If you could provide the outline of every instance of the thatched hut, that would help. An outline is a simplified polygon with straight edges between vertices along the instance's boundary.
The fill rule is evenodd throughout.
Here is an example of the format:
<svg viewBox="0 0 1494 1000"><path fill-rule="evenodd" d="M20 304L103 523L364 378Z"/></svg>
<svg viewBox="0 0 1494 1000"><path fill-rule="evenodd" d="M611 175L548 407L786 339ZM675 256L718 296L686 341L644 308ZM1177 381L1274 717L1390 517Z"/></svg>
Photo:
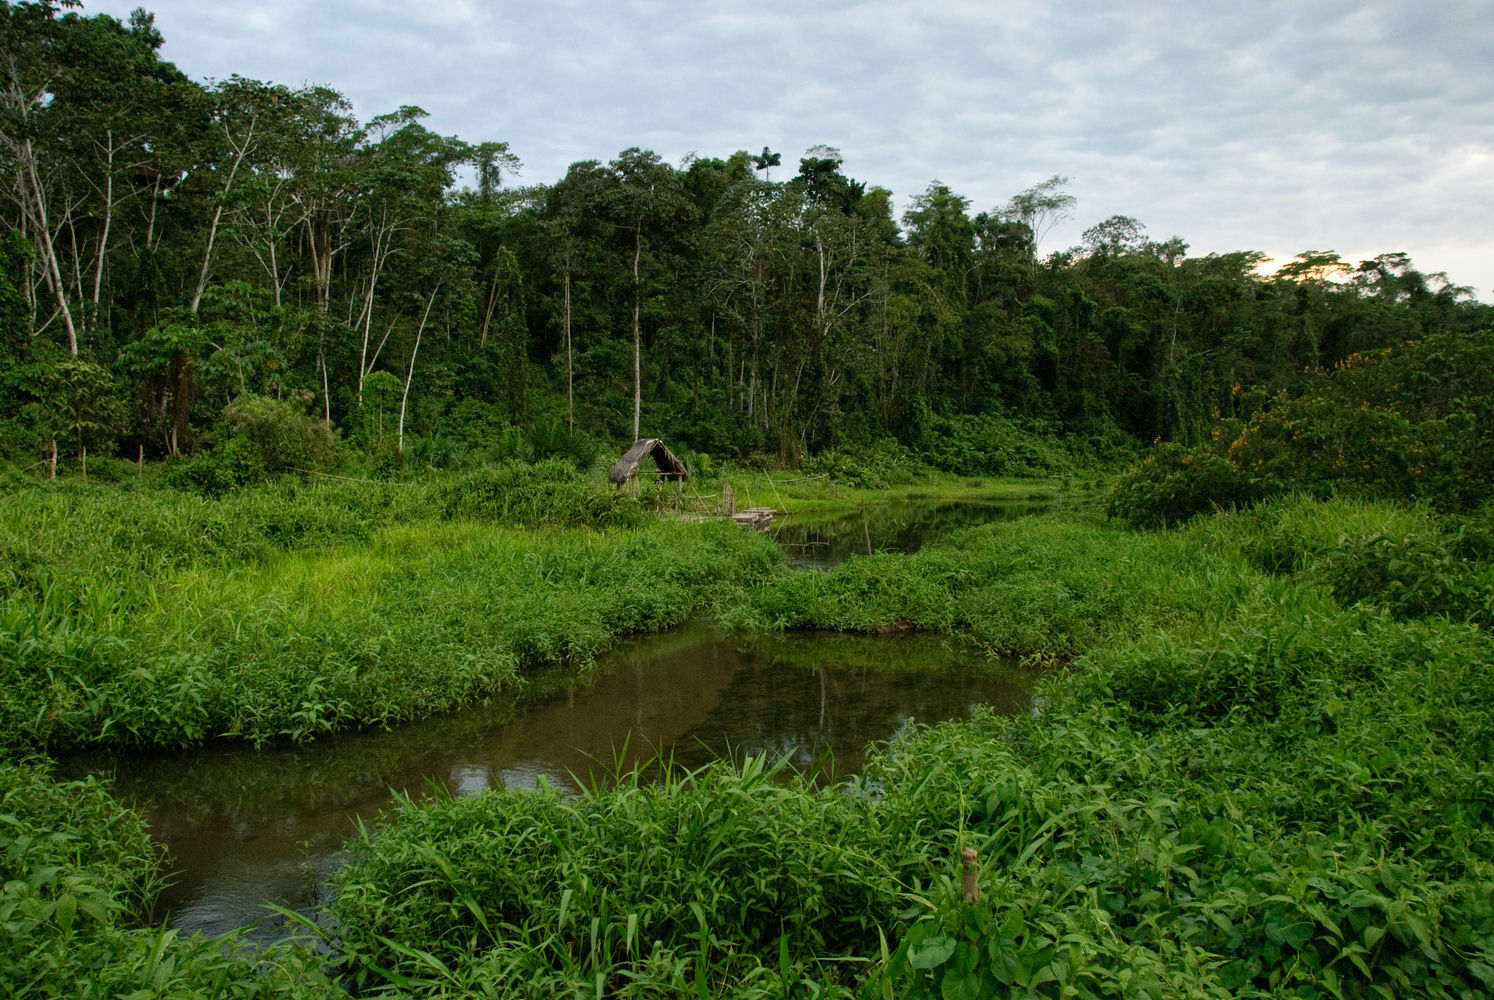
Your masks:
<svg viewBox="0 0 1494 1000"><path fill-rule="evenodd" d="M646 456L652 456L659 470L660 478L682 482L689 477L684 463L676 456L659 439L640 439L630 448L609 471L609 480L620 487L635 475L639 465Z"/></svg>

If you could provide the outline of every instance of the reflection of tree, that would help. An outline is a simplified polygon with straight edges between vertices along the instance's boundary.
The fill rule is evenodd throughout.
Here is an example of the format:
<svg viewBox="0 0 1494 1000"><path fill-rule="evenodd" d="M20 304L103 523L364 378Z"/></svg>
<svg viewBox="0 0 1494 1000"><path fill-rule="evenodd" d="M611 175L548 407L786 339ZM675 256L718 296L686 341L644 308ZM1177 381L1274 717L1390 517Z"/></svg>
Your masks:
<svg viewBox="0 0 1494 1000"><path fill-rule="evenodd" d="M869 638L836 635L808 637L759 647L763 666L736 674L707 720L685 734L680 746L700 747L695 756L764 754L773 759L785 758L794 768L811 768L833 760L835 778L860 769L866 743L895 739L911 719L929 723L968 715L973 704L989 704L1003 711L1019 711L1025 703L1025 687L1012 675L972 665L969 655L934 643ZM933 654L915 670L907 669L920 652Z"/></svg>
<svg viewBox="0 0 1494 1000"><path fill-rule="evenodd" d="M214 898L209 919L253 920L263 916L257 908L226 917L242 904L246 877L267 897L278 894L310 908L315 900L296 896L297 864L328 870L356 814L370 821L391 805L391 787L419 797L439 781L455 792L519 775L555 774L576 765L578 743L598 748L595 772L604 783L616 763L606 748L628 744L628 763L641 758L645 776L652 773L647 758L657 753L677 767L695 768L725 754L763 753L825 782L859 771L866 742L899 738L913 718L923 723L967 715L975 702L1014 712L1026 707L1026 679L1009 664L996 664L948 639L928 636L874 637L839 634L725 635L698 621L660 635L625 642L584 674L563 666L531 683L535 701L527 710L478 708L388 731L345 736L306 746L252 750L219 746L188 754L140 754L70 759L62 768L68 775L98 772L116 777L119 797L139 803L181 865L170 906Z"/></svg>
<svg viewBox="0 0 1494 1000"><path fill-rule="evenodd" d="M926 503L908 504L882 504L864 507L862 511L836 519L813 522L789 522L776 529L776 539L792 556L810 565L832 565L852 556L866 553L868 540L873 551L911 553L946 536L956 530L996 521L1010 520L1047 509L1047 505L1028 503L994 503L961 501L932 506Z"/></svg>

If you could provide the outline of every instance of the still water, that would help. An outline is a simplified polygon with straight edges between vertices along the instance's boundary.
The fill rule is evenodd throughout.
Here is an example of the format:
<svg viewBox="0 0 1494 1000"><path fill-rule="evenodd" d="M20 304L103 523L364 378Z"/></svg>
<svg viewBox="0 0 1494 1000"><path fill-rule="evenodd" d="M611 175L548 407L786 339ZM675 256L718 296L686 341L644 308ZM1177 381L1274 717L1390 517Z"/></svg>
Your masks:
<svg viewBox="0 0 1494 1000"><path fill-rule="evenodd" d="M267 749L211 748L196 752L70 759L66 772L110 774L120 796L142 808L158 841L168 848L173 885L159 898L157 915L185 930L219 932L258 921L263 938L279 937L279 918L266 918L266 900L306 912L315 909L320 884L338 863L342 842L393 804L394 792L420 797L436 787L458 794L499 786L533 789L540 781L564 790L661 752L688 767L727 755L764 754L829 781L858 771L868 742L895 740L914 723L969 716L980 704L1013 713L1028 706L1028 676L947 641L921 636L869 637L828 634L769 636L726 634L698 622L664 634L627 641L598 662L592 682L513 712L474 709L385 732L363 733L305 746Z"/></svg>
<svg viewBox="0 0 1494 1000"><path fill-rule="evenodd" d="M762 753L827 782L858 772L867 743L895 741L913 725L969 716L979 705L1014 713L1028 707L1030 676L944 638L921 636L868 637L839 634L745 635L694 623L663 634L624 640L579 678L557 671L544 686L564 692L505 709L478 707L388 731L353 734L309 745L251 750L238 745L183 752L74 757L60 766L64 777L92 773L112 777L118 796L139 806L168 856L169 887L158 899L156 916L185 931L216 933L256 923L253 935L267 941L282 936L283 922L264 907L267 901L311 914L348 838L392 807L397 795L466 794L490 787L578 789L583 783L662 754L689 768L720 757ZM796 565L821 568L868 551L908 551L958 526L1022 515L1032 507L927 504L876 508L842 520L804 524L781 522L773 529Z"/></svg>
<svg viewBox="0 0 1494 1000"><path fill-rule="evenodd" d="M769 530L797 568L824 569L855 556L881 552L908 554L915 551L929 541L943 537L957 529L995 521L1011 520L1052 508L1051 502L946 501L927 499L866 506L856 513L833 519L812 520L791 516L775 519Z"/></svg>

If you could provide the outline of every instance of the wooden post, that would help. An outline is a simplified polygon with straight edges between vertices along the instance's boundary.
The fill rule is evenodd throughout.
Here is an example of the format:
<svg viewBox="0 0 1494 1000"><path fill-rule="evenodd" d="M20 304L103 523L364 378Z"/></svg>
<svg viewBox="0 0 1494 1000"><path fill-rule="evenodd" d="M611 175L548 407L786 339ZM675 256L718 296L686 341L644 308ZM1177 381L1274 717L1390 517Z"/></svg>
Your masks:
<svg viewBox="0 0 1494 1000"><path fill-rule="evenodd" d="M980 893L977 866L978 854L973 848L965 847L962 852L961 862L963 869L963 899L966 904L973 905L979 903Z"/></svg>

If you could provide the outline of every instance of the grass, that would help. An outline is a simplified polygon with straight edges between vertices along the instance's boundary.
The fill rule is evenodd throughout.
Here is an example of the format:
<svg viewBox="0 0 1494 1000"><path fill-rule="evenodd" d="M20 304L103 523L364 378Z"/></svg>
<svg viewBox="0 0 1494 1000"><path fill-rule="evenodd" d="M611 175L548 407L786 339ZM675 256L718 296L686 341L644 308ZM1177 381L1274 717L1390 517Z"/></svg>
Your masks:
<svg viewBox="0 0 1494 1000"><path fill-rule="evenodd" d="M884 751L849 790L762 781L767 762L729 763L650 784L632 773L579 799L508 789L401 811L365 835L339 881L338 933L328 938L343 976L361 988L502 995L1047 996L1481 996L1494 988L1494 646L1483 628L1385 599L1368 602L1337 592L1329 569L1392 533L1436 546L1466 536L1466 527L1390 506L1296 502L1197 523L1182 532L1141 535L1077 513L967 530L942 547L766 582L732 613L742 625L872 628L903 620L1069 663L1045 684L1039 714L942 724ZM962 901L959 851L976 850L981 899Z"/></svg>
<svg viewBox="0 0 1494 1000"><path fill-rule="evenodd" d="M762 506L811 518L843 515L865 507L916 501L940 500L1009 503L1084 501L1099 490L1096 484L1069 477L1053 477L1047 480L1004 478L968 479L944 473L924 473L915 481L879 487L851 485L828 476L736 470L711 483L687 483L683 492L687 499L696 493L718 495L723 481L734 488L738 508Z"/></svg>
<svg viewBox="0 0 1494 1000"><path fill-rule="evenodd" d="M117 601L103 588L17 607L54 613L50 652L16 669L15 682L90 656L125 691L149 691L183 717L182 662L233 685L234 698L200 700L203 712L263 705L241 734L293 731L295 698L319 683L338 726L378 717L381 701L357 702L361 682L386 701L419 697L422 666L400 650L423 641L450 667L457 649L503 652L516 674L554 655L576 655L622 630L666 626L678 606L709 602L742 629L927 630L1052 663L1033 714L941 724L882 750L852 785L820 789L757 758L682 773L664 762L594 785L582 796L502 789L401 808L355 842L317 952L279 952L263 991L316 991L329 981L363 995L621 996L1474 997L1494 993L1494 655L1488 627L1489 512L1454 519L1387 504L1285 500L1161 533L1137 533L1078 510L971 528L909 556L873 555L822 573L788 574L760 537L723 526L523 530L473 518L382 523L359 542L282 546L250 560L167 563L166 581ZM113 913L93 938L57 923L52 863L17 868L10 840L4 912L58 924L55 941L31 923L7 960L23 971L52 962L130 991L144 960ZM53 824L54 800L94 803L67 828L119 830L89 847L98 906L142 895L138 843L95 786L55 786L9 763L4 776L21 775L7 831ZM237 990L245 956L230 945L169 940L157 952ZM975 850L980 899L963 900L961 850ZM460 690L466 674L445 668L430 690ZM155 652L147 677L131 672L139 650ZM77 579L91 582L94 563L78 555Z"/></svg>
<svg viewBox="0 0 1494 1000"><path fill-rule="evenodd" d="M89 743L185 745L225 736L263 743L419 718L497 695L511 698L539 666L560 660L583 664L620 634L663 629L770 572L782 558L767 540L729 525L613 527L607 532L564 524L528 529L503 523L517 514L523 523L555 495L529 481L495 499L469 477L432 512L393 495L278 488L236 497L226 504L174 496L119 497L83 490L0 497L6 524L0 543L13 568L0 595L0 742L15 746L68 746ZM618 510L615 493L597 502L604 523Z"/></svg>

